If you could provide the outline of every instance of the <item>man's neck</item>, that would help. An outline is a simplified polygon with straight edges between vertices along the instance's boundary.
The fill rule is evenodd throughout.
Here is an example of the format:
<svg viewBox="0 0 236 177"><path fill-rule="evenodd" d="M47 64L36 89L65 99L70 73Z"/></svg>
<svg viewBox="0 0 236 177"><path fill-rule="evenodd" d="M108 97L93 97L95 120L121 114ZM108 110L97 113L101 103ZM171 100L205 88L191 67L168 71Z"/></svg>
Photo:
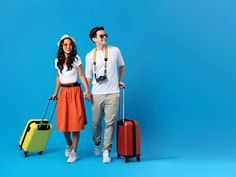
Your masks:
<svg viewBox="0 0 236 177"><path fill-rule="evenodd" d="M106 46L107 48L107 45L98 45L96 46L97 50L102 50L103 51Z"/></svg>

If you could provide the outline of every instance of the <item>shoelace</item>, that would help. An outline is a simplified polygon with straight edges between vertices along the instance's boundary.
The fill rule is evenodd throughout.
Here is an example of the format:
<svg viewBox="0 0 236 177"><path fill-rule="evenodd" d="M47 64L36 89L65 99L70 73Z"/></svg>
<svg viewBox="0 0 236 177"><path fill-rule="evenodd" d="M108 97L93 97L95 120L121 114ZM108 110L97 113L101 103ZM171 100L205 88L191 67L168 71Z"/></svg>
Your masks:
<svg viewBox="0 0 236 177"><path fill-rule="evenodd" d="M71 152L70 156L71 158L75 158L76 157L76 153L75 152Z"/></svg>
<svg viewBox="0 0 236 177"><path fill-rule="evenodd" d="M71 151L72 150L72 146L67 146L66 149L67 151Z"/></svg>

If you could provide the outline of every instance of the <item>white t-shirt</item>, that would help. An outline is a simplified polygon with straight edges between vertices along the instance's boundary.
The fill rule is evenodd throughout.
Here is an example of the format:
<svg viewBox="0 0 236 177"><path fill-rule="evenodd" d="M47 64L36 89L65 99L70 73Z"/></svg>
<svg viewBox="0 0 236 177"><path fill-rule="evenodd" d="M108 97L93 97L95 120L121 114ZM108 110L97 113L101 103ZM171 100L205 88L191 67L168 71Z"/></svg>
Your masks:
<svg viewBox="0 0 236 177"><path fill-rule="evenodd" d="M85 74L87 78L93 78L92 83L92 89L91 93L94 94L104 94L117 93L121 90L119 90L118 73L117 71L118 67L122 66L124 65L124 61L120 51L119 48L112 46L108 46L108 53L107 68L107 72L106 77L107 75L107 80L100 83L96 82L94 75L94 71L93 60L94 49L89 52L86 56L86 69ZM101 50L97 50L96 59L96 77L103 76L104 74L105 66L105 59L104 61L105 53Z"/></svg>
<svg viewBox="0 0 236 177"><path fill-rule="evenodd" d="M77 82L77 79L78 75L77 70L78 66L82 64L81 58L77 55L77 60L76 58L73 64L73 68L69 71L67 71L67 65L64 65L62 72L62 74L60 71L58 67L57 66L58 58L55 59L55 68L57 69L59 77L59 79L62 84L71 83Z"/></svg>

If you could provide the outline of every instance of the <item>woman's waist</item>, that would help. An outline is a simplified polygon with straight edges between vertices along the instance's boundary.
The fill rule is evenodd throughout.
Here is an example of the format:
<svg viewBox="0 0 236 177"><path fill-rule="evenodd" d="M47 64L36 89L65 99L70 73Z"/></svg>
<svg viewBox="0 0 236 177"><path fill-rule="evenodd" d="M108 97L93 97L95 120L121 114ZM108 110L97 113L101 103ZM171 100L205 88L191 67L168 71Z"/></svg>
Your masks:
<svg viewBox="0 0 236 177"><path fill-rule="evenodd" d="M80 83L76 82L71 82L73 83L61 83L60 86L63 87L70 88L68 87L73 87L80 86Z"/></svg>

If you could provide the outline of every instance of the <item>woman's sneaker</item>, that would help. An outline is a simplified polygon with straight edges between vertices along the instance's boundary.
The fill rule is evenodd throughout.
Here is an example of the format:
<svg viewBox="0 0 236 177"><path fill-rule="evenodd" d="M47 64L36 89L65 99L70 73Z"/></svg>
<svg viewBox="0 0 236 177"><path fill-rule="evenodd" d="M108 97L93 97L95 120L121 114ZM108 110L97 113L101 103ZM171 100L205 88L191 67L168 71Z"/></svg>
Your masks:
<svg viewBox="0 0 236 177"><path fill-rule="evenodd" d="M73 150L72 150L67 161L69 163L73 163L77 160L78 156L77 158L77 153Z"/></svg>
<svg viewBox="0 0 236 177"><path fill-rule="evenodd" d="M72 150L72 146L68 146L67 144L65 152L65 156L68 158L69 157Z"/></svg>

